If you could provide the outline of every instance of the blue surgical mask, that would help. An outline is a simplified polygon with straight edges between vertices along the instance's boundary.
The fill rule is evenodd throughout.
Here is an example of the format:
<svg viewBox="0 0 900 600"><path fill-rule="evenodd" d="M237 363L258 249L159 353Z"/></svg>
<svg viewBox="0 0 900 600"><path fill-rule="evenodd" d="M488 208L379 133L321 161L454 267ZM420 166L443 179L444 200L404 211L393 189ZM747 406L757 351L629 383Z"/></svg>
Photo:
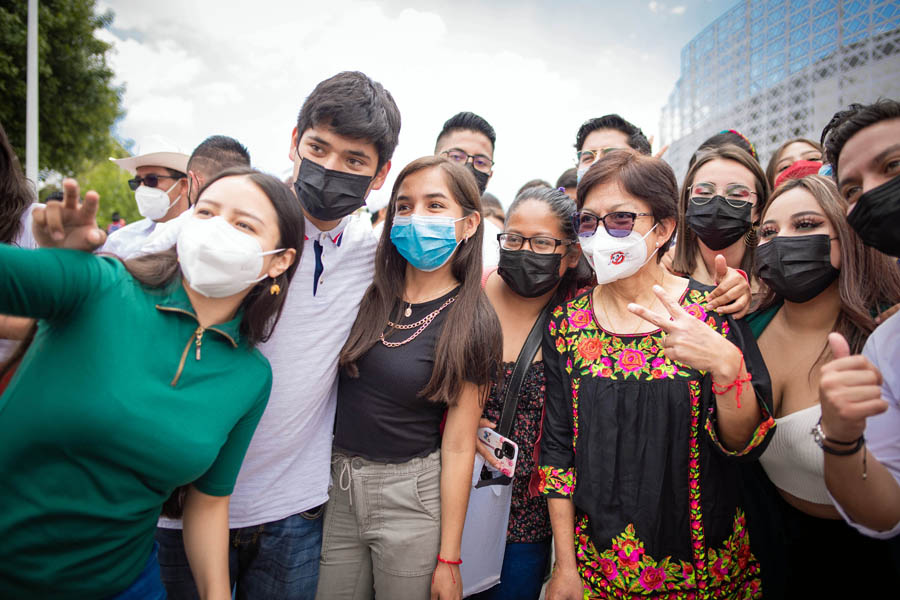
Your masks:
<svg viewBox="0 0 900 600"><path fill-rule="evenodd" d="M433 271L441 267L450 259L459 243L456 239L456 222L466 217L455 219L451 217L414 215L410 216L394 216L390 237L392 242L402 256L414 267L422 271Z"/></svg>
<svg viewBox="0 0 900 600"><path fill-rule="evenodd" d="M577 170L576 175L577 179L577 183L581 184L580 183L583 177L589 169L591 165L587 165L589 166L579 167Z"/></svg>

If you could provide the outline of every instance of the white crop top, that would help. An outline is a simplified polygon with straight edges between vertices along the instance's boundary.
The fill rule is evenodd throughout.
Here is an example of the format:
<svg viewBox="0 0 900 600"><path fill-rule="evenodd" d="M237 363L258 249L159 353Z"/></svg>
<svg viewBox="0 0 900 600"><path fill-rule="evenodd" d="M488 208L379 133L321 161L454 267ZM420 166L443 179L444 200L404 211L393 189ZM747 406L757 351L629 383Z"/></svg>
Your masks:
<svg viewBox="0 0 900 600"><path fill-rule="evenodd" d="M774 485L792 495L809 502L826 505L833 505L824 481L824 451L816 444L811 433L821 415L820 404L815 405L777 419L774 435L767 448L760 458L760 462Z"/></svg>

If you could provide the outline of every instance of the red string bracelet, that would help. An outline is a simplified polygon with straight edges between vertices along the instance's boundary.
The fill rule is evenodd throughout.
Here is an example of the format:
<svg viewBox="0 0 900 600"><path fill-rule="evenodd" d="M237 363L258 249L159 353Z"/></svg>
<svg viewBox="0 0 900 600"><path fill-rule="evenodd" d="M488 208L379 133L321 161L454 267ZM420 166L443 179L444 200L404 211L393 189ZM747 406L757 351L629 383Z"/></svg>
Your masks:
<svg viewBox="0 0 900 600"><path fill-rule="evenodd" d="M461 565L463 561L461 558L456 561L449 560L442 558L439 553L437 556L437 561L440 563L444 563L450 565ZM451 568L451 578L453 583L455 584L455 577ZM431 581L434 583L434 573Z"/></svg>
<svg viewBox="0 0 900 600"><path fill-rule="evenodd" d="M749 383L752 379L752 374L748 372L746 378L741 378L740 371L744 366L744 358L741 354L741 362L738 373L734 381L727 385L722 385L718 384L714 381L712 381L712 390L714 394L719 395L726 393L737 385L736 396L737 409L741 409L741 404L740 400L744 383Z"/></svg>

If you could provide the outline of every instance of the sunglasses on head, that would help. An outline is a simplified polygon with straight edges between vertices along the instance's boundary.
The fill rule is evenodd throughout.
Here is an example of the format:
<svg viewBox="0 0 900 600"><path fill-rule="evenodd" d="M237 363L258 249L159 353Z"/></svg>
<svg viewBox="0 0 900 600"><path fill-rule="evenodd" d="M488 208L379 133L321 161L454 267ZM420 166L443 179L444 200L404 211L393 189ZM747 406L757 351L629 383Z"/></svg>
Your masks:
<svg viewBox="0 0 900 600"><path fill-rule="evenodd" d="M142 177L138 175L132 179L128 180L129 187L134 191L140 186L144 185L148 187L155 188L159 185L159 179L169 179L176 180L184 178L184 175L173 176L165 175L151 174Z"/></svg>

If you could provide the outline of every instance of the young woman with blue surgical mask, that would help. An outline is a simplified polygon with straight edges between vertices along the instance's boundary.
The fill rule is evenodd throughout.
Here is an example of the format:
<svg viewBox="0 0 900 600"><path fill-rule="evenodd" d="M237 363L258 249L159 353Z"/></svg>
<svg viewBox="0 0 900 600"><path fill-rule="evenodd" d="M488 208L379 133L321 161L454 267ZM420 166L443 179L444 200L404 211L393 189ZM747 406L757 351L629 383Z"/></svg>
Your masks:
<svg viewBox="0 0 900 600"><path fill-rule="evenodd" d="M487 390L500 365L501 341L497 318L480 289L482 234L478 186L469 171L441 157L425 157L412 162L400 173L394 185L376 260L374 281L365 294L349 338L342 351L332 466L333 485L326 511L317 599L436 598L447 600L461 598L460 547L475 449L475 435Z"/></svg>

